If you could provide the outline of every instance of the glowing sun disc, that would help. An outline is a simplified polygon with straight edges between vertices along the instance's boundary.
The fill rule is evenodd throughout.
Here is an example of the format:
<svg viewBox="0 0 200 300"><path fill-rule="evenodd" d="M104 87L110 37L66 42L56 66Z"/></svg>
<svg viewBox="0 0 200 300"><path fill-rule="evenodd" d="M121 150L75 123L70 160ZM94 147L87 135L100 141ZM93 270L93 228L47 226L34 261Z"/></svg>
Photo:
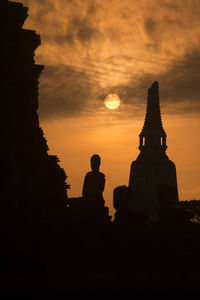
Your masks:
<svg viewBox="0 0 200 300"><path fill-rule="evenodd" d="M104 102L106 107L109 109L115 110L116 109L120 106L120 99L118 95L116 94L111 93L113 94L108 94L105 99Z"/></svg>

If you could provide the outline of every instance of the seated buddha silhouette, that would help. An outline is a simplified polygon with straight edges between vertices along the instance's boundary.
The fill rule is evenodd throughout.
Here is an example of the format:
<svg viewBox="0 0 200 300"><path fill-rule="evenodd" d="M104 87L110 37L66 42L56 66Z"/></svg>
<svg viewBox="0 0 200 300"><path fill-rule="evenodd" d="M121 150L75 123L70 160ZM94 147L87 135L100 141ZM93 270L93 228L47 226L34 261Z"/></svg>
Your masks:
<svg viewBox="0 0 200 300"><path fill-rule="evenodd" d="M99 215L99 216L103 213L104 209L104 206L105 202L103 198L103 193L105 185L105 175L99 171L101 160L100 156L98 154L94 154L91 158L90 160L91 166L92 171L88 172L85 177L83 186L82 195L83 196L85 205L88 209L88 211L95 216Z"/></svg>

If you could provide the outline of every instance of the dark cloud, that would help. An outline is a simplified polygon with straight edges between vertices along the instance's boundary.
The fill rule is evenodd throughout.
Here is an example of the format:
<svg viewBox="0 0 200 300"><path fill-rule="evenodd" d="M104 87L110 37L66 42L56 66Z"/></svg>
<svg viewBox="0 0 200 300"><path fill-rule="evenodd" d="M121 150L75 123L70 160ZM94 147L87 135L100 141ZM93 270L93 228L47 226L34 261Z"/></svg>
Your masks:
<svg viewBox="0 0 200 300"><path fill-rule="evenodd" d="M51 0L34 0L34 3L29 0L23 0L24 4L30 8L28 12L32 14L31 16L33 21L36 28L42 28L42 38L43 42L50 41L59 44L65 43L73 47L77 41L86 46L93 38L97 38L100 34L97 27L98 27L95 21L95 16L98 6L94 0L85 1L83 10L81 6L82 1L71 1L59 0L57 3L59 4L59 8L56 6L55 1Z"/></svg>
<svg viewBox="0 0 200 300"><path fill-rule="evenodd" d="M155 37L157 30L157 25L156 21L149 17L145 19L144 22L144 27L147 34L150 38L155 38Z"/></svg>
<svg viewBox="0 0 200 300"><path fill-rule="evenodd" d="M157 21L150 17L148 17L144 19L144 28L145 32L148 37L150 41L150 42L145 44L146 48L151 51L152 50L156 52L160 51L161 49L162 41L161 26L160 22ZM166 23L165 26L163 27L166 27Z"/></svg>
<svg viewBox="0 0 200 300"><path fill-rule="evenodd" d="M53 13L56 10L55 7L54 3L49 1L36 1L38 5L38 8L36 12L35 17L37 20L42 26L46 24L47 22L47 17L49 13Z"/></svg>
<svg viewBox="0 0 200 300"><path fill-rule="evenodd" d="M181 59L173 64L168 70L157 75L149 73L144 74L138 78L137 84L135 84L135 78L129 80L128 84L115 86L110 86L101 90L96 80L95 71L93 73L70 66L46 67L41 79L39 104L40 110L40 118L53 118L68 117L87 113L101 106L103 101L108 93L117 93L123 101L125 109L127 107L127 115L124 109L123 116L118 117L125 117L133 112L142 113L146 103L148 89L155 80L158 80L160 85L160 91L161 105L166 113L175 114L183 114L200 112L200 52L195 50L187 54ZM97 104L94 99L98 100Z"/></svg>
<svg viewBox="0 0 200 300"><path fill-rule="evenodd" d="M171 67L167 72L160 76L160 79L164 87L163 94L164 98L169 99L172 95L176 96L177 101L188 101L195 102L200 104L200 74L200 52L196 50L185 55L183 59L180 60Z"/></svg>
<svg viewBox="0 0 200 300"><path fill-rule="evenodd" d="M190 51L177 61L173 61L178 53L182 54L199 44L198 38L199 30L199 13L200 7L195 0L193 6L187 0L168 1L157 0L153 1L146 1L145 10L140 1L131 6L135 11L134 19L132 12L123 1L84 0L23 0L24 4L30 7L30 28L35 30L41 35L42 45L38 52L38 62L53 66L47 66L40 79L40 117L47 118L76 115L87 111L92 97L99 100L100 105L108 92L113 92L118 94L129 108L137 109L146 104L147 90L154 80L158 80L160 84L161 104L167 108L174 107L174 112L183 113L200 111L200 103L199 99L200 91L200 50ZM70 64L77 64L84 69L79 69ZM149 73L150 65L154 68L154 73ZM115 76L120 84L116 85ZM142 67L145 73L140 75ZM100 86L107 87L100 90ZM166 70L161 72L156 70ZM112 88L109 83L113 83Z"/></svg>
<svg viewBox="0 0 200 300"><path fill-rule="evenodd" d="M71 66L50 66L46 67L41 78L40 86L39 109L39 114L42 119L53 118L68 117L80 114L88 109L88 105L91 98L91 82L90 77L85 71L75 68Z"/></svg>
<svg viewBox="0 0 200 300"><path fill-rule="evenodd" d="M93 26L87 17L83 18L81 18L77 16L75 16L69 21L67 26L66 41L67 42L72 46L74 45L77 40L83 44L86 44L92 40L90 39L97 37L99 33L97 29ZM63 35L63 40L65 40L65 38Z"/></svg>
<svg viewBox="0 0 200 300"><path fill-rule="evenodd" d="M147 94L147 90L155 80L159 81L160 87L160 91L161 103L163 107L169 108L168 113L184 114L189 113L200 112L200 51L194 50L187 54L181 59L177 61L169 68L164 72L157 75L149 73L144 74L139 77L137 84L135 84L135 78L131 79L126 85L119 85L112 88L113 92L118 93L125 103L133 106L134 109L138 105L140 106L146 103ZM103 94L100 98L104 98Z"/></svg>
<svg viewBox="0 0 200 300"><path fill-rule="evenodd" d="M152 16L148 16L144 17L143 25L144 31L149 41L145 45L148 50L156 52L160 52L165 51L174 38L174 45L179 38L181 43L181 37L188 35L188 24L185 17L181 16L181 11L179 7L173 8L174 11L170 13L168 5L164 8L162 19L158 13Z"/></svg>
<svg viewBox="0 0 200 300"><path fill-rule="evenodd" d="M82 16L79 14L74 15L69 21L67 27L67 41L71 44L75 44L73 43L77 40L81 43L85 45L90 42L93 38L97 38L100 34L94 21L97 8L95 1L91 1L86 11L86 14Z"/></svg>
<svg viewBox="0 0 200 300"><path fill-rule="evenodd" d="M176 104L177 103L188 103L188 107L194 108L200 110L200 50L194 50L191 52L186 54L183 58L178 61L169 69L164 73L159 75L158 78L162 87L162 96L163 100L167 103L168 102ZM188 111L182 111L186 113Z"/></svg>

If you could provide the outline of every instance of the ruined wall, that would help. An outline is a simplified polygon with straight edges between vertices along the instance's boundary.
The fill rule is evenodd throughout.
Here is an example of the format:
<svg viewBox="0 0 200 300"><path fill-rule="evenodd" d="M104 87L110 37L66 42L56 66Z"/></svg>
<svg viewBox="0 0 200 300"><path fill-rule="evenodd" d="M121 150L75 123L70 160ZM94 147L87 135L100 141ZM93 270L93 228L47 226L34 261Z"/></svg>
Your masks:
<svg viewBox="0 0 200 300"><path fill-rule="evenodd" d="M6 222L20 222L20 219L29 222L32 220L55 214L64 207L66 198L66 185L65 181L66 177L64 170L59 166L57 156L48 155L48 146L42 130L39 124L38 111L38 94L39 76L44 66L35 64L34 59L34 53L36 49L40 44L40 37L35 31L22 28L26 18L28 9L21 4L5 0L1 0L0 5L0 30L1 40L0 55L1 67L0 71L1 103L1 149L3 182L2 182L0 211Z"/></svg>

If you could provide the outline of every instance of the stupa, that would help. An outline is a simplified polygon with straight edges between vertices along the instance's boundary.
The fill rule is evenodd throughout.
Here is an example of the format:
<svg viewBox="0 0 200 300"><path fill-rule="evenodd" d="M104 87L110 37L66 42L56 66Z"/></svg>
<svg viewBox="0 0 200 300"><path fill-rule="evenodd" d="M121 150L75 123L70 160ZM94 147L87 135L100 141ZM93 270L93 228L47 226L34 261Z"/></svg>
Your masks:
<svg viewBox="0 0 200 300"><path fill-rule="evenodd" d="M146 216L150 222L155 223L160 222L164 218L168 218L172 217L174 211L178 205L179 200L178 195L176 169L175 164L170 160L166 154L167 145L166 140L167 136L162 124L159 99L159 84L156 80L148 90L148 94L146 116L142 130L139 136L139 148L140 152L136 160L132 162L131 166L129 182L129 210L136 213Z"/></svg>

